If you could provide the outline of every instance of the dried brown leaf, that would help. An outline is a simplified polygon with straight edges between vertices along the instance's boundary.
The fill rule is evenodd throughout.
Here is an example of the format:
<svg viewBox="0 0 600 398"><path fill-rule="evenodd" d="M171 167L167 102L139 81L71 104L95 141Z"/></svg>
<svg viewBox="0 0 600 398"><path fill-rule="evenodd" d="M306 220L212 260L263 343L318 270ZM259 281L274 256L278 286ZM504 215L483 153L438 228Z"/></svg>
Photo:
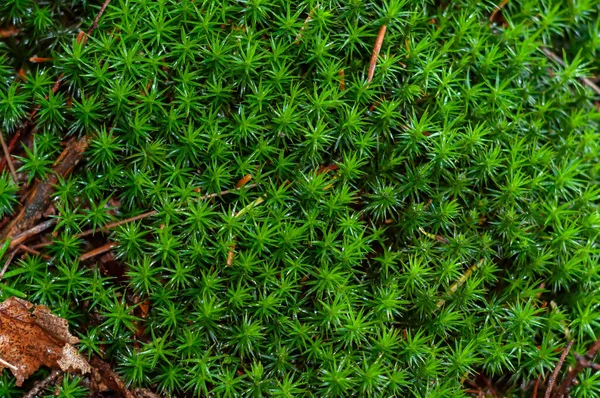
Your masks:
<svg viewBox="0 0 600 398"><path fill-rule="evenodd" d="M35 306L27 301L15 297L11 297L0 304L0 360L0 368L9 368L15 377L17 386L21 386L24 381L41 366L47 366L53 368L59 368L64 371L78 371L85 374L90 372L90 367L86 360L78 352L72 345L79 342L78 338L70 334L67 321L51 313L48 307L41 305Z"/></svg>

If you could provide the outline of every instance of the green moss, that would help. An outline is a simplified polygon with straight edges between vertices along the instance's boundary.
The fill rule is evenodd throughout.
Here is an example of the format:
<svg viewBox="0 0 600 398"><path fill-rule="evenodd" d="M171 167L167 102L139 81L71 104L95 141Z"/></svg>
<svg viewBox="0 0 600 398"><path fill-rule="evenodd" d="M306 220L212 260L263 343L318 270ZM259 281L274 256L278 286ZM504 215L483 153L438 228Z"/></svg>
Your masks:
<svg viewBox="0 0 600 398"><path fill-rule="evenodd" d="M56 188L55 203L58 221L52 245L43 250L54 257L49 261L27 255L2 282L66 317L81 336L84 353L102 355L130 385L176 396L467 396L482 374L507 395L530 395L536 378L551 373L566 342L575 338L574 350L583 353L600 332L599 200L598 95L579 79L599 73L598 8L594 1L510 1L491 23L495 3L465 0L450 2L391 0L380 2L251 0L247 1L113 0L86 44L75 42L77 26L87 29L99 7L85 2L11 0L0 5L0 20L23 29L0 46L0 107L3 131L11 136L36 107L34 138L27 149L18 150L17 164L29 180L46 176L65 139L87 135L92 140L79 168ZM118 242L113 259L76 260L84 253L108 241ZM154 210L153 216L80 238L76 233ZM373 80L367 81L369 63L378 33L384 23L387 28ZM52 52L52 63L30 64L13 50L17 44L30 56L42 47ZM589 372L572 392L576 396L600 396ZM2 210L9 213L15 193L6 175ZM63 396L81 396L75 379L64 378ZM564 68L547 57L542 47L564 56ZM3 396L19 396L5 374ZM253 180L238 191L235 184L249 173ZM61 74L65 82L56 94L50 90ZM16 76L24 64L26 79Z"/></svg>

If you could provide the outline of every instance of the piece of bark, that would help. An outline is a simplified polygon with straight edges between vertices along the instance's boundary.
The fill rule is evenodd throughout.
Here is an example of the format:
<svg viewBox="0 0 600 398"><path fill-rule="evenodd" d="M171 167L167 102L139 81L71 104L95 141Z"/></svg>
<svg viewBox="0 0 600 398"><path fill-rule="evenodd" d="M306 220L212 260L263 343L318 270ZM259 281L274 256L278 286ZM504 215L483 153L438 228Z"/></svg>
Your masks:
<svg viewBox="0 0 600 398"><path fill-rule="evenodd" d="M128 390L122 379L114 372L109 364L94 356L90 361L92 368L91 387L94 392L105 392L110 391L114 393L119 397L130 398L136 398L132 392Z"/></svg>
<svg viewBox="0 0 600 398"><path fill-rule="evenodd" d="M55 369L59 368L63 371L73 371L85 374L92 370L84 357L80 355L73 345L79 342L78 338L70 334L67 321L51 313L48 307L41 305L35 306L29 302L15 297L10 297L0 305L0 359L1 357L0 368L9 368L15 377L17 386L21 386L25 380L42 366L47 366Z"/></svg>

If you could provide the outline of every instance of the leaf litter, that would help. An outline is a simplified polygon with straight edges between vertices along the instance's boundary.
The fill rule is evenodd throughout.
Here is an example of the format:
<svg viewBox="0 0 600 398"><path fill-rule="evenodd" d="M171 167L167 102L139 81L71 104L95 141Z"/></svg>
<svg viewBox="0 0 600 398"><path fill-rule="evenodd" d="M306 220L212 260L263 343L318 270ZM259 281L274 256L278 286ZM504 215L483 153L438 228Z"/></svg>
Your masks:
<svg viewBox="0 0 600 398"><path fill-rule="evenodd" d="M42 366L46 366L54 369L59 368L63 371L76 372L84 374L90 373L91 369L89 363L77 350L74 346L80 340L69 332L67 320L52 314L49 308L43 305L34 305L28 301L15 297L10 297L0 305L0 369L9 368L15 377L17 386L21 386L25 380Z"/></svg>

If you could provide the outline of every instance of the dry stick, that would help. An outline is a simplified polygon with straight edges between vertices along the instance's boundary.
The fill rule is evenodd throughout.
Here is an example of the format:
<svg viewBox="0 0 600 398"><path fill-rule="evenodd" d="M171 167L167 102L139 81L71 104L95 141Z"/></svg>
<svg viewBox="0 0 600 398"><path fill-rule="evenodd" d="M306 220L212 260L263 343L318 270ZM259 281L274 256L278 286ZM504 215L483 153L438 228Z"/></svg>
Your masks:
<svg viewBox="0 0 600 398"><path fill-rule="evenodd" d="M21 244L28 239L42 232L51 227L56 223L56 219L51 219L39 224L28 230L20 234L13 238L10 244L10 248L14 247Z"/></svg>
<svg viewBox="0 0 600 398"><path fill-rule="evenodd" d="M76 40L77 43L83 43L83 45L85 45L88 39L88 38L95 29L97 29L99 20L108 6L111 0L105 0L93 22L87 32L81 31L80 30Z"/></svg>
<svg viewBox="0 0 600 398"><path fill-rule="evenodd" d="M18 130L17 130L10 142L8 146L8 152L11 153L15 146L21 134L21 129L20 129ZM0 171L3 171L7 162L7 158L5 157L4 156L0 162Z"/></svg>
<svg viewBox="0 0 600 398"><path fill-rule="evenodd" d="M548 49L544 47L541 47L541 49L544 53L544 54L563 67L565 67L565 64L563 60L557 55ZM594 83L591 79L587 78L580 78L581 82L589 87L599 95L600 95L600 87Z"/></svg>
<svg viewBox="0 0 600 398"><path fill-rule="evenodd" d="M380 29L376 40L370 63L368 72L367 83L369 83L372 81L377 63L379 55L386 32L387 27L384 23Z"/></svg>
<svg viewBox="0 0 600 398"><path fill-rule="evenodd" d="M54 383L57 378L62 374L61 370L56 369L51 372L46 378L35 383L34 387L26 394L22 398L34 398L38 396L42 391L50 385Z"/></svg>
<svg viewBox="0 0 600 398"><path fill-rule="evenodd" d="M500 12L502 8L508 4L509 0L502 0L495 9L492 13L489 18L489 21L493 21L495 18L498 12Z"/></svg>
<svg viewBox="0 0 600 398"><path fill-rule="evenodd" d="M43 212L47 209L51 202L51 196L58 181L59 177L66 178L78 163L88 145L88 141L85 137L79 140L73 139L68 142L65 148L56 161L51 173L45 181L41 181L37 180L28 194L21 210L15 217L0 233L0 238L14 237L35 226L36 222L43 216Z"/></svg>
<svg viewBox="0 0 600 398"><path fill-rule="evenodd" d="M106 232L112 229L125 224L153 216L159 213L157 212L159 211L154 210L147 212L127 219L111 223L101 228L91 229L75 235L76 238L84 237L85 236L92 235L98 232Z"/></svg>
<svg viewBox="0 0 600 398"><path fill-rule="evenodd" d="M235 257L235 250L236 246L235 239L234 237L234 243L229 246L226 262L226 266L230 267L231 265L232 267L234 259Z"/></svg>
<svg viewBox="0 0 600 398"><path fill-rule="evenodd" d="M88 259L109 251L113 248L119 244L119 242L110 242L102 246L84 254L79 257L79 261L84 261Z"/></svg>
<svg viewBox="0 0 600 398"><path fill-rule="evenodd" d="M569 391L579 372L580 372L585 368L585 364L577 357L577 362L575 366L567 375L563 381L559 389L554 396L560 398L564 397ZM591 360L597 353L600 348L600 338L598 338L586 353L584 356L585 359Z"/></svg>
<svg viewBox="0 0 600 398"><path fill-rule="evenodd" d="M36 250L25 245L22 245L22 244L18 246L18 249L22 250L25 252L35 255L39 256L47 260L51 260L53 258L52 257L46 254L44 254Z"/></svg>
<svg viewBox="0 0 600 398"><path fill-rule="evenodd" d="M87 230L75 235L76 238L79 238L95 234L99 232L106 232L119 226L132 222L147 218L158 214L158 211L154 210L126 219L107 224L107 225L101 228L91 229ZM238 190L240 190L244 187L222 191L218 193L204 195L199 198L199 200L203 200L225 195ZM34 245L35 250L36 249L48 246L52 244L52 242L46 242L40 244ZM257 184L251 184L244 186L247 188L257 187Z"/></svg>
<svg viewBox="0 0 600 398"><path fill-rule="evenodd" d="M17 177L15 169L10 156L10 152L5 142L2 131L0 131L0 141L4 154L4 155L7 160L10 171L14 182L17 183Z"/></svg>
<svg viewBox="0 0 600 398"><path fill-rule="evenodd" d="M18 250L13 250L9 255L1 271L0 272L0 280L2 279L14 257L17 251Z"/></svg>
<svg viewBox="0 0 600 398"><path fill-rule="evenodd" d="M545 393L544 398L550 398L553 389L558 375L563 364L569 352L573 345L574 341L575 340L571 340L563 351L560 357L556 367L553 372L550 378L548 383L548 387Z"/></svg>
<svg viewBox="0 0 600 398"><path fill-rule="evenodd" d="M87 33L88 37L96 28L97 30L99 20L108 6L111 0L105 0L105 1L102 6L92 24Z"/></svg>
<svg viewBox="0 0 600 398"><path fill-rule="evenodd" d="M225 195L238 190L241 190L244 186L241 186L241 187L229 190L225 190L218 193L208 194L203 196L199 198L199 200L203 200L217 197ZM250 184L248 185L244 185L247 189L256 187L259 184Z"/></svg>

